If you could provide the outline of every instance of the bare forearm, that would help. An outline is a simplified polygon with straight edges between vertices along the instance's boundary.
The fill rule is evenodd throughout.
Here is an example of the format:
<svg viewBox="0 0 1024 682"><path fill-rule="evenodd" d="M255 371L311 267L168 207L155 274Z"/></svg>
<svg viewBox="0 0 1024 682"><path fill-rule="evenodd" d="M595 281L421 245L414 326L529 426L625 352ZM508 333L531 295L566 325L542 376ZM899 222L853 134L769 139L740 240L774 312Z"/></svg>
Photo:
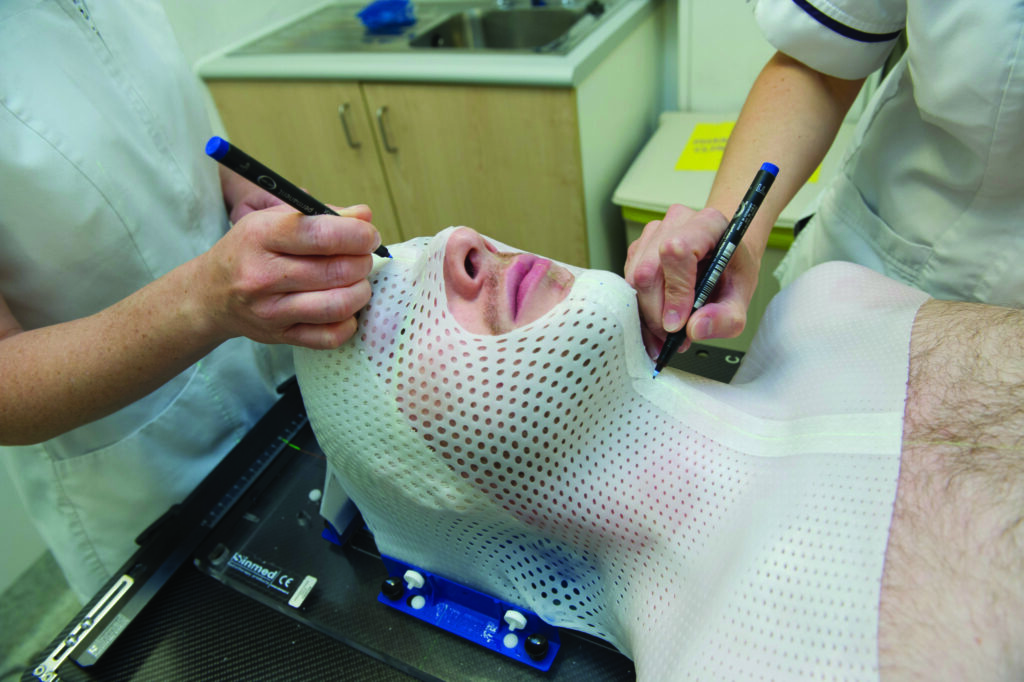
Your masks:
<svg viewBox="0 0 1024 682"><path fill-rule="evenodd" d="M707 203L728 217L733 214L758 167L767 160L780 166L780 173L748 232L747 242L759 258L763 251L770 231L779 215L824 157L831 145L842 121L864 81L847 81L825 76L778 52L765 66L750 92L731 136Z"/></svg>
<svg viewBox="0 0 1024 682"><path fill-rule="evenodd" d="M96 315L31 331L14 331L0 341L0 374L3 378L3 389L0 393L0 444L21 444L39 442L106 415L148 394L202 357L227 338L200 322L206 318L198 309L199 294L190 281L194 263L188 263Z"/></svg>
<svg viewBox="0 0 1024 682"><path fill-rule="evenodd" d="M355 313L369 301L370 286L366 278L372 267L372 252L381 241L365 207L353 207L349 216L303 216L284 206L248 212L211 249L93 316L25 332L0 298L0 444L36 443L106 415L151 392L229 338L244 336L260 343L304 345L313 348L336 348L356 331Z"/></svg>

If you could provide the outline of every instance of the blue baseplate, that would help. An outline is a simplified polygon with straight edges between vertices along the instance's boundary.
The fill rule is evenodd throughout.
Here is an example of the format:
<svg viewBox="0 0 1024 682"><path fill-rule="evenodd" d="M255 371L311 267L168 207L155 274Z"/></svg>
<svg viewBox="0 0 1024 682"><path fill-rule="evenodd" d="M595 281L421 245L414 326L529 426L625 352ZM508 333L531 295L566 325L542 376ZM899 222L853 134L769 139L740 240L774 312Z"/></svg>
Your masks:
<svg viewBox="0 0 1024 682"><path fill-rule="evenodd" d="M378 596L378 601L423 621L490 649L500 654L542 671L549 671L560 646L558 629L543 621L534 613L390 557L382 556L389 575L404 585L400 595L386 596L383 590ZM409 570L423 577L422 587L410 587L403 578ZM504 618L509 611L519 613L523 627L513 630ZM534 638L529 649L526 643L530 637ZM532 649L533 657L526 652Z"/></svg>

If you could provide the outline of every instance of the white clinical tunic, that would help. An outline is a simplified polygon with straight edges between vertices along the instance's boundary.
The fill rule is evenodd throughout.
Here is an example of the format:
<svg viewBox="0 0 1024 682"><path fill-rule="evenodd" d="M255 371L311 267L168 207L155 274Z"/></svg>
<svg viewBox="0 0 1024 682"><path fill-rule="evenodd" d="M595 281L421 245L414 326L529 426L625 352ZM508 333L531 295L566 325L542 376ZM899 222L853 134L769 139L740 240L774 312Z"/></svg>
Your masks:
<svg viewBox="0 0 1024 682"><path fill-rule="evenodd" d="M17 320L28 330L94 314L208 249L229 227L220 191L217 166L202 153L211 128L200 85L185 62L158 0L83 3L69 0L7 0L0 8L0 178L0 290ZM0 448L29 513L81 600L93 595L134 550L133 539L172 504L182 500L276 399L276 385L290 374L290 350L265 348L241 338L227 343L147 397L103 419L34 446ZM84 358L103 349L74 347L67 352Z"/></svg>
<svg viewBox="0 0 1024 682"><path fill-rule="evenodd" d="M758 0L755 13L764 35L779 50L831 76L853 79L867 76L882 65L905 25L907 50L870 100L835 181L824 191L816 211L776 274L785 285L814 264L836 259L857 262L944 299L973 300L1005 305L1024 306L1024 164L1024 73L1018 60L1024 25L1024 5L1018 0L988 0L984 2L909 0Z"/></svg>

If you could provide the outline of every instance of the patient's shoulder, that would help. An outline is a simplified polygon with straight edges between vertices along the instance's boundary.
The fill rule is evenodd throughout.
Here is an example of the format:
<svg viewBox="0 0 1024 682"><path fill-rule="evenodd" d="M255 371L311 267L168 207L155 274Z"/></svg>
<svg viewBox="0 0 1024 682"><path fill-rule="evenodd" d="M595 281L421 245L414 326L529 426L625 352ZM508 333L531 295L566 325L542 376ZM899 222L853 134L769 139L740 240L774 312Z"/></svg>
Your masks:
<svg viewBox="0 0 1024 682"><path fill-rule="evenodd" d="M1024 325L1024 312L979 304L930 301L920 308L912 332L901 468L883 580L879 625L880 664L884 673L918 679L1020 679L1024 672L1024 587L1019 580L1024 570Z"/></svg>

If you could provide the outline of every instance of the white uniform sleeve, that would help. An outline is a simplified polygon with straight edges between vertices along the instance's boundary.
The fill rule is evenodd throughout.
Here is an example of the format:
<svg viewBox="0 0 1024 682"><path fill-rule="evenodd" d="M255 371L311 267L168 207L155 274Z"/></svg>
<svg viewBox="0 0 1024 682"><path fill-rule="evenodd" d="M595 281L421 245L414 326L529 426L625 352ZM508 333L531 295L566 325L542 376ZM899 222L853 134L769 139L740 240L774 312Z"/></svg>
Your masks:
<svg viewBox="0 0 1024 682"><path fill-rule="evenodd" d="M819 71L838 78L853 79L865 77L880 67L892 49L905 24L906 16L906 0L756 0L755 17L766 39L777 49Z"/></svg>

